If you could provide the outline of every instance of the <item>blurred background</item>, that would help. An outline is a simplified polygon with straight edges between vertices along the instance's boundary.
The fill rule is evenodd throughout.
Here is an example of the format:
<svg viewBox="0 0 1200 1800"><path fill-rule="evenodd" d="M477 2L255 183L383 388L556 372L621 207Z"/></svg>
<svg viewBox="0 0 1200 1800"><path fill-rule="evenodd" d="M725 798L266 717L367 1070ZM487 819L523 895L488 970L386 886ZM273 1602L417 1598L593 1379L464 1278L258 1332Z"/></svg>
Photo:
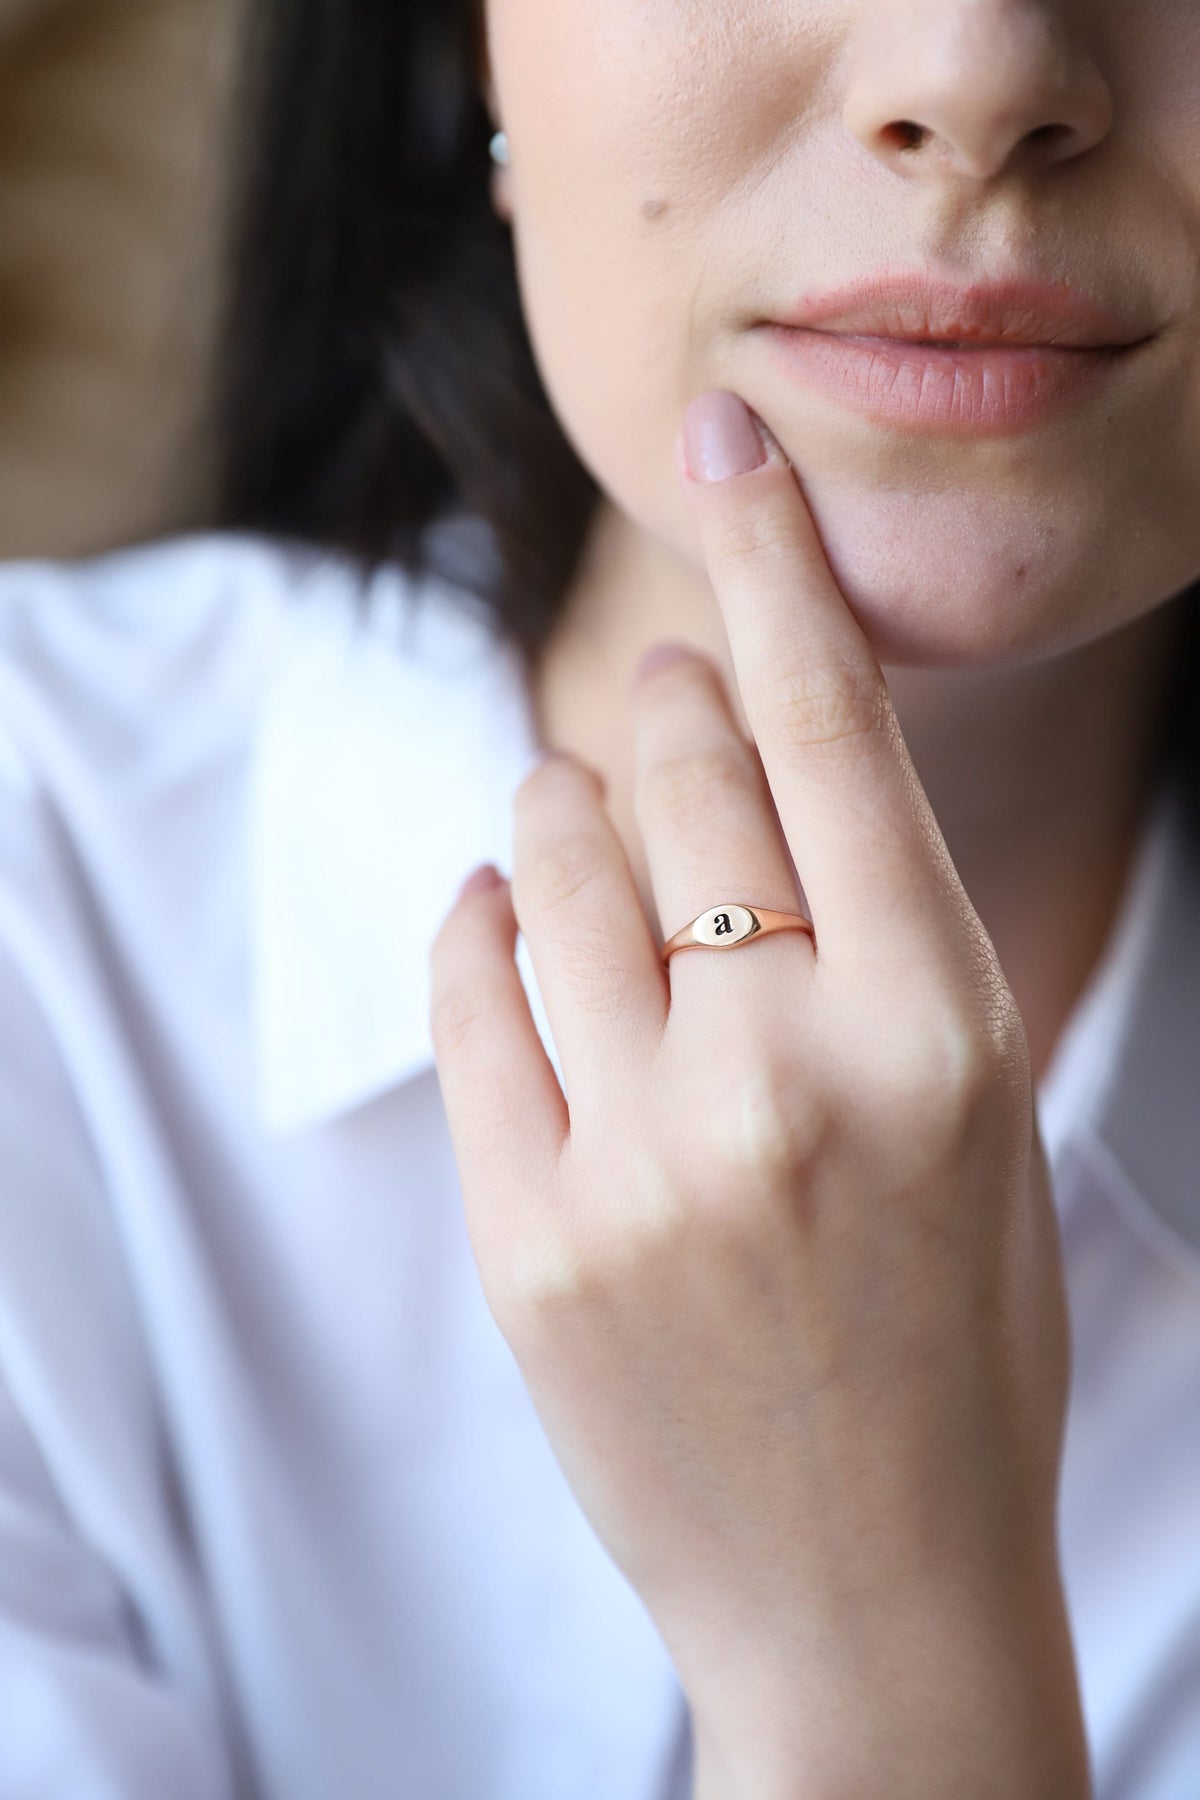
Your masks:
<svg viewBox="0 0 1200 1800"><path fill-rule="evenodd" d="M208 523L213 472L205 414L209 368L220 304L219 270L237 63L238 15L246 0L0 0L0 558L78 556Z"/></svg>

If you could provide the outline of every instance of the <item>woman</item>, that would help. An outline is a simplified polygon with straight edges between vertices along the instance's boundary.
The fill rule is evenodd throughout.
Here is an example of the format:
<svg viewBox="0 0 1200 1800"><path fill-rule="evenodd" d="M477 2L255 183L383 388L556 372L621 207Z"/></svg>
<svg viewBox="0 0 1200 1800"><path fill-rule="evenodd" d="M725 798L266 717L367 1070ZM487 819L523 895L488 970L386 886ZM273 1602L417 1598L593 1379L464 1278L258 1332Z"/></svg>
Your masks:
<svg viewBox="0 0 1200 1800"><path fill-rule="evenodd" d="M1194 1093L1200 992L1195 498L1200 167L1192 130L1200 25L1186 9L947 0L687 8L279 0L260 14L254 132L220 415L229 445L223 530L77 564L11 564L4 572L3 1058L3 1788L34 1793L678 1797L867 1794L1186 1800L1200 1779L1200 1290Z"/></svg>

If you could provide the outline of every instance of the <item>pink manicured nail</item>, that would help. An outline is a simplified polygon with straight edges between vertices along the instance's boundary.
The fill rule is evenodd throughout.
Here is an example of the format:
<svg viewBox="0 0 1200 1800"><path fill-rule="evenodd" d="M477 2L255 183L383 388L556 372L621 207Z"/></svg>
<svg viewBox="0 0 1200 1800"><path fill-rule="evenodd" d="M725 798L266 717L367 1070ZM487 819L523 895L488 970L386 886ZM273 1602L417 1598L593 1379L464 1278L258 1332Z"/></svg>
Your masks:
<svg viewBox="0 0 1200 1800"><path fill-rule="evenodd" d="M639 680L655 670L671 663L689 658L693 653L687 645L671 640L655 644L643 655L637 666L635 678Z"/></svg>
<svg viewBox="0 0 1200 1800"><path fill-rule="evenodd" d="M493 863L485 862L473 870L464 881L456 897L456 902L472 894L498 887L503 882L503 878Z"/></svg>
<svg viewBox="0 0 1200 1800"><path fill-rule="evenodd" d="M736 394L728 390L709 390L691 401L685 411L683 423L684 446L689 473L695 481L716 482L751 471L767 461L767 449L752 412Z"/></svg>

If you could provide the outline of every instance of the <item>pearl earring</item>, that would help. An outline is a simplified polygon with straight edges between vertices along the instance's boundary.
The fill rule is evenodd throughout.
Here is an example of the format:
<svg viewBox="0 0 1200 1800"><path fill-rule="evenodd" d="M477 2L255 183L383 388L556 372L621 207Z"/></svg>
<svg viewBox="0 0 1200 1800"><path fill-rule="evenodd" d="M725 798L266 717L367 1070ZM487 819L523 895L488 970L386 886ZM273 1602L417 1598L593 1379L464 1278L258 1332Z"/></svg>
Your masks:
<svg viewBox="0 0 1200 1800"><path fill-rule="evenodd" d="M504 131L497 131L490 140L490 153L493 161L499 166L507 166L509 162L509 152L507 136Z"/></svg>

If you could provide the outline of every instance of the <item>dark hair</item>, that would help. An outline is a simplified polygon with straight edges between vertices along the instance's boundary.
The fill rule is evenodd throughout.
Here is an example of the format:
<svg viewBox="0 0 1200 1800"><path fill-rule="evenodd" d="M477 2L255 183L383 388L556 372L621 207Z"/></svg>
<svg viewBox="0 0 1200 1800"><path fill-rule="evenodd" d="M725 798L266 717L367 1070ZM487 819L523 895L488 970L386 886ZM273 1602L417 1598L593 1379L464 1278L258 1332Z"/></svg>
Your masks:
<svg viewBox="0 0 1200 1800"><path fill-rule="evenodd" d="M252 0L238 161L244 173L234 224L231 286L217 404L222 467L219 523L337 546L361 560L366 573L391 560L416 577L430 571L473 583L500 631L531 654L544 642L576 567L599 491L568 441L546 397L525 328L509 227L491 207L489 141L493 130L476 79L484 0ZM459 567L455 535L429 529L465 515L488 525L495 554L476 569Z"/></svg>
<svg viewBox="0 0 1200 1800"><path fill-rule="evenodd" d="M235 213L228 312L216 405L222 470L219 524L296 538L351 553L367 573L391 561L416 578L432 573L473 592L498 631L533 658L546 640L580 559L600 490L561 428L544 390L524 323L510 229L491 207L488 144L493 130L479 86L483 0L251 0L238 164L244 173ZM1200 845L1200 587L1199 582L1171 602L1181 612L1179 653L1163 715L1158 764L1183 771L1189 813ZM463 562L457 536L439 527L463 519L484 522L497 555Z"/></svg>

